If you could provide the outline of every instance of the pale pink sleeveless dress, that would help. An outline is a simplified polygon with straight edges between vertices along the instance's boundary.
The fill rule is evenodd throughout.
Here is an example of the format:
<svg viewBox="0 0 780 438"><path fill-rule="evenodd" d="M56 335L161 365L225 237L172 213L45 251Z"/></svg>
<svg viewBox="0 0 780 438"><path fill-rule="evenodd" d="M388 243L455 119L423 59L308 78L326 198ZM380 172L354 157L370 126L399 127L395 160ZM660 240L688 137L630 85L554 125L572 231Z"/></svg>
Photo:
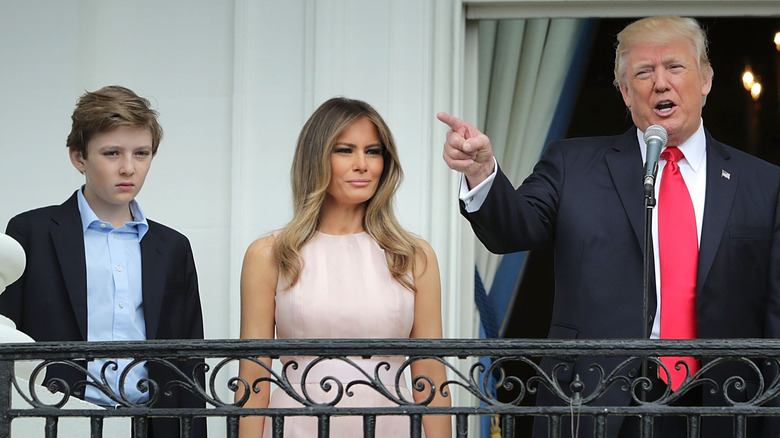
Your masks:
<svg viewBox="0 0 780 438"><path fill-rule="evenodd" d="M275 310L277 337L281 339L326 338L408 338L413 324L414 294L391 277L382 248L366 233L339 235L328 235L319 232L300 250L304 265L298 282L291 288L285 290L286 285L280 277L276 293L276 306ZM315 364L306 380L306 388L316 402L326 402L335 398L335 387L327 394L319 387L322 377L333 375L345 384L356 379L366 380L360 371L340 360L330 360ZM352 386L353 396L344 395L337 406L350 407L393 406L397 405L370 387ZM405 357L373 357L369 359L351 358L373 377L377 362L388 361L392 369L380 373L381 379L394 396L398 398L394 377ZM403 416L377 416L376 438L409 437L409 419ZM317 421L315 417L292 416L285 419L284 438L308 438L317 436ZM362 416L334 417L330 418L330 437L361 437L363 432ZM296 357L281 357L282 364L292 359L299 364L298 370L287 375L300 395L301 373L312 358ZM302 406L280 389L275 389L271 396L269 407L297 407ZM412 401L412 396L406 386L406 380L402 378L399 386L405 400ZM271 437L271 420L266 418L263 437Z"/></svg>

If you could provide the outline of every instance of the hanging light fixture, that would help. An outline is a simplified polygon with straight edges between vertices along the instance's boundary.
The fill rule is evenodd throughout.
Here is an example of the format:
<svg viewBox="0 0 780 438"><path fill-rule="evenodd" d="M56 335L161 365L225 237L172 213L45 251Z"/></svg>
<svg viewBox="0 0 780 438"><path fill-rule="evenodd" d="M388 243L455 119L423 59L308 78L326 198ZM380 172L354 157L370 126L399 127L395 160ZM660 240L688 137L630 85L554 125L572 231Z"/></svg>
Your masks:
<svg viewBox="0 0 780 438"><path fill-rule="evenodd" d="M748 91L752 91L750 90L755 82L754 74L750 71L750 67L746 67L746 69L742 76L742 80L744 88Z"/></svg>
<svg viewBox="0 0 780 438"><path fill-rule="evenodd" d="M759 99L762 89L762 85L758 82L754 82L752 86L751 87L750 94L754 101L756 101Z"/></svg>

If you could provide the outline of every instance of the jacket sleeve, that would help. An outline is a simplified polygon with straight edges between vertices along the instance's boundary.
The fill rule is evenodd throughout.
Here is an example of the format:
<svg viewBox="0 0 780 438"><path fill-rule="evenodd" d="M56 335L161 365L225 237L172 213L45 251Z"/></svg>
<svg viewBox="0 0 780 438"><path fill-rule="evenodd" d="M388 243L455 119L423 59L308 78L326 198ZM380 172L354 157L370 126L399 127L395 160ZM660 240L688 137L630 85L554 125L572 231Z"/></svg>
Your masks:
<svg viewBox="0 0 780 438"><path fill-rule="evenodd" d="M559 143L551 143L547 148L545 154L536 165L532 174L515 190L506 176L499 167L496 177L484 202L480 209L472 213L467 213L461 204L461 212L471 224L476 235L489 251L496 253L508 253L544 247L550 244L554 236L555 224L560 193L563 182L563 149Z"/></svg>

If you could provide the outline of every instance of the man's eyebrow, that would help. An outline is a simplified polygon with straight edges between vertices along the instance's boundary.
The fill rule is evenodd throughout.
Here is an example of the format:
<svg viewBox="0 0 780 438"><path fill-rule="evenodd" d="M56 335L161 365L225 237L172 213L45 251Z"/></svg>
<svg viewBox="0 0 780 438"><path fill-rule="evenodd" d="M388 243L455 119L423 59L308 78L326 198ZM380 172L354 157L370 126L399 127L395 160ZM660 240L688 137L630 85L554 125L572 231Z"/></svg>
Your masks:
<svg viewBox="0 0 780 438"><path fill-rule="evenodd" d="M653 66L653 62L644 60L635 63L630 66L631 69L635 70L644 68L651 67Z"/></svg>

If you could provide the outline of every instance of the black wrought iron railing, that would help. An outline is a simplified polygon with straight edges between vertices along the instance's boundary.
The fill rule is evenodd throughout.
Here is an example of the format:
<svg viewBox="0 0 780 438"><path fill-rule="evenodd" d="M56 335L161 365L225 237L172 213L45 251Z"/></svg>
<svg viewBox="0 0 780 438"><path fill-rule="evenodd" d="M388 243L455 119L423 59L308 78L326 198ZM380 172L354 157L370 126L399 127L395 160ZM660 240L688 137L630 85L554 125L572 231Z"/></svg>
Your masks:
<svg viewBox="0 0 780 438"><path fill-rule="evenodd" d="M11 437L14 422L27 417L43 418L43 435L56 438L60 419L74 417L89 418L89 436L101 438L106 418L128 417L135 438L144 436L148 419L166 417L179 419L183 437L191 436L193 420L203 417L223 417L226 437L236 437L240 416L264 416L272 419L274 437L282 437L286 419L307 415L316 418L319 437L327 437L332 417L350 416L362 417L365 436L373 436L377 419L391 414L409 417L409 436L422 437L422 416L445 415L454 419L453 435L465 438L469 433L469 417L497 417L502 437L515 437L519 425L531 418L547 427L548 436L572 435L608 437L614 424L628 418L635 420L640 437L660 437L653 423L659 417L681 417L686 423L689 437L702 437L701 424L715 417L730 425L721 436L756 437L754 427L765 427L780 416L780 341L748 339L675 341L634 340L496 340L324 339L316 340L232 340L6 344L0 346L0 437ZM206 378L179 373L173 381L140 383L150 394L149 402L133 403L101 382L101 375L74 385L63 381L50 382L47 388L26 383L14 374L15 364L33 360L31 380L39 380L50 366L59 366L86 373L84 361L101 358L133 358L130 367L152 363L175 371L177 360L203 358L207 363L195 370ZM285 391L302 405L298 408L248 408L242 406L256 382L246 382L238 376L238 362L259 357L307 357L305 362L272 367L269 379L272 388ZM701 360L702 368L675 391L668 390L643 368L657 374L666 368L658 356L693 356ZM425 396L415 401L395 390L394 382L406 379L412 362L426 359L440 361L447 367L448 381L432 389L430 379L422 377L410 383L411 391L422 391ZM349 381L341 381L335 376L318 376L317 386L328 399L315 398L300 385L315 366L324 360L337 360L358 373ZM123 409L65 409L70 398L83 396L85 385L95 386ZM391 402L384 407L343 407L339 405L358 386L371 389ZM203 408L159 408L171 388L190 393L205 403ZM389 380L378 376L390 367L382 359L366 370L364 358L402 357L402 365ZM450 407L428 406L436 391L450 397ZM695 390L713 403L680 403ZM553 403L536 405L542 394ZM766 421L766 425L752 426L756 420Z"/></svg>

